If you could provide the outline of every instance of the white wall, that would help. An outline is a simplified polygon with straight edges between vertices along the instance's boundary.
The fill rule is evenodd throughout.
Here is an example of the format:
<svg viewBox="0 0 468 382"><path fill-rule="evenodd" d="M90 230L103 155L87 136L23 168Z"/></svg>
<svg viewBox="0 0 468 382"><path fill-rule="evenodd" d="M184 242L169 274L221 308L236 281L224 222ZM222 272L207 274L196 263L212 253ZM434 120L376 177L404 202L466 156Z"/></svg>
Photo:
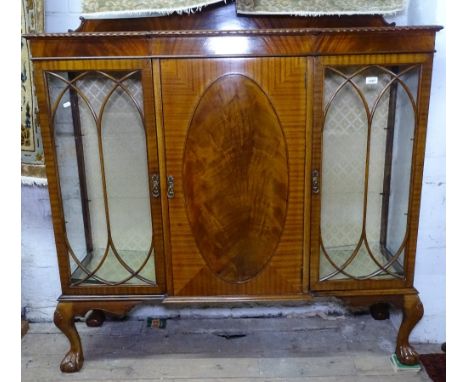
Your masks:
<svg viewBox="0 0 468 382"><path fill-rule="evenodd" d="M45 0L45 10L46 14L45 21L45 27L46 31L51 33L58 32L65 32L71 29L76 29L80 24L79 17L81 13L81 0Z"/></svg>
<svg viewBox="0 0 468 382"><path fill-rule="evenodd" d="M412 339L418 342L445 342L445 161L445 31L438 33L436 48L437 52L434 63L434 71L429 120L422 199L420 228L418 240L415 286L420 292L425 309L425 315L413 332ZM23 186L22 208L22 306L26 307L28 318L33 321L51 320L60 289L48 194L45 187ZM172 315L176 314L191 315L195 314L216 316L239 315L277 314L290 312L313 314L326 312L337 308L331 305L316 305L291 310L281 309L244 309L209 311L195 311L189 308L181 312L159 308L145 307L134 312L134 316L143 317L147 315ZM59 32L74 29L79 25L80 0L46 0L46 31L51 32ZM445 24L445 4L443 0L411 0L408 12L389 19L400 25L409 24ZM394 314L391 320L399 326L400 314Z"/></svg>
<svg viewBox="0 0 468 382"><path fill-rule="evenodd" d="M415 281L415 286L419 291L425 310L425 314L423 319L413 332L412 337L415 341L429 341L444 342L446 334L446 250L445 230L446 220L445 212L446 204L446 167L445 124L446 118L445 95L446 82L445 73L446 66L445 61L446 55L445 30L441 30L437 36L431 97L431 104L428 123L427 142L424 172L417 254ZM428 24L445 25L445 0L411 0L407 15L409 25ZM392 318L395 323L399 323L399 317Z"/></svg>
<svg viewBox="0 0 468 382"><path fill-rule="evenodd" d="M26 310L26 317L32 321L51 321L53 316L53 308L56 304L56 299L61 293L54 237L51 218L51 208L47 188L43 186L28 186L22 185L21 206L21 247L22 251L21 272L21 306Z"/></svg>

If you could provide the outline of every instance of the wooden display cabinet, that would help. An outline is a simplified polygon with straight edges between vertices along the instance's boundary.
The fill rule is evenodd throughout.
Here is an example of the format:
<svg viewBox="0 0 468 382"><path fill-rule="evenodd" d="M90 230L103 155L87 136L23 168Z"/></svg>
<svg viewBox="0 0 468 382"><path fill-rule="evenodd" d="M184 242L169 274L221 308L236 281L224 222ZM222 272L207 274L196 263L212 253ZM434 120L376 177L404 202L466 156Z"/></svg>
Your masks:
<svg viewBox="0 0 468 382"><path fill-rule="evenodd" d="M301 18L295 17L238 17L233 6L211 6L201 13L141 19L83 20L77 32L27 35L32 53L62 290L54 320L72 344L60 367L66 373L80 370L84 357L73 319L94 310L87 322L100 326L106 312L123 315L139 303L186 304L207 303L313 301L317 297L334 296L351 305L372 306L374 316L386 317L378 308L390 303L404 311L395 352L402 363L415 364L419 358L408 342L410 332L424 313L413 282L428 110L436 26L400 27L388 24L379 16Z"/></svg>

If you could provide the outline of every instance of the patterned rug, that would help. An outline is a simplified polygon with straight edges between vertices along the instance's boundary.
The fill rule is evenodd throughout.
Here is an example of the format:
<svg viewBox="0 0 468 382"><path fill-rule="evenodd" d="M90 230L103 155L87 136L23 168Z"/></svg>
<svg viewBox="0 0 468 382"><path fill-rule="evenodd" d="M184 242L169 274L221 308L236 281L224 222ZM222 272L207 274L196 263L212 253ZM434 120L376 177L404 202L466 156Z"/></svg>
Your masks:
<svg viewBox="0 0 468 382"><path fill-rule="evenodd" d="M202 10L206 6L217 3L224 2L226 0L141 0L137 1L131 0L82 0L82 9L85 18L107 18L161 16L168 15L174 13L191 13Z"/></svg>
<svg viewBox="0 0 468 382"><path fill-rule="evenodd" d="M373 14L393 14L406 9L407 0L236 0L238 14L264 14L309 16L332 15ZM136 17L168 15L174 13L190 13L201 10L208 5L224 2L229 3L233 0L141 0L137 1L131 0L82 0L82 9L86 18Z"/></svg>
<svg viewBox="0 0 468 382"><path fill-rule="evenodd" d="M37 101L35 95L32 78L32 65L29 59L29 47L25 39L21 39L21 139L22 163L33 164L43 164L43 160L42 143L40 137L40 132L38 119L36 119ZM22 0L21 7L21 32L25 33L44 32L44 0Z"/></svg>
<svg viewBox="0 0 468 382"><path fill-rule="evenodd" d="M404 10L406 7L407 0L285 0L237 0L237 12L243 14L257 14L310 16L333 15L374 14L393 14Z"/></svg>
<svg viewBox="0 0 468 382"><path fill-rule="evenodd" d="M446 354L425 354L420 356L420 361L423 365L427 373L434 382L446 382Z"/></svg>

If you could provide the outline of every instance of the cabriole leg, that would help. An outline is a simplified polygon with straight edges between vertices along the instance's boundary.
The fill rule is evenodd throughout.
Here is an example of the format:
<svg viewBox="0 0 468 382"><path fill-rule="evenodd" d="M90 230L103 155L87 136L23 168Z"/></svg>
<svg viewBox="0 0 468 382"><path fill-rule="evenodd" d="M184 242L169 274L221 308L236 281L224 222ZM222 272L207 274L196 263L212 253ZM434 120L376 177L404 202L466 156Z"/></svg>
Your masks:
<svg viewBox="0 0 468 382"><path fill-rule="evenodd" d="M75 326L74 319L74 314L73 303L65 302L59 302L54 314L54 323L63 333L68 339L70 343L70 349L62 360L60 367L62 372L70 373L79 371L83 364L84 359L82 349L80 338Z"/></svg>
<svg viewBox="0 0 468 382"><path fill-rule="evenodd" d="M417 294L413 294L411 295L403 295L403 305L402 303L403 317L402 322L398 333L396 350L396 354L400 362L407 365L413 365L419 362L419 357L417 353L409 343L409 335L415 326L423 316L424 312L423 306Z"/></svg>

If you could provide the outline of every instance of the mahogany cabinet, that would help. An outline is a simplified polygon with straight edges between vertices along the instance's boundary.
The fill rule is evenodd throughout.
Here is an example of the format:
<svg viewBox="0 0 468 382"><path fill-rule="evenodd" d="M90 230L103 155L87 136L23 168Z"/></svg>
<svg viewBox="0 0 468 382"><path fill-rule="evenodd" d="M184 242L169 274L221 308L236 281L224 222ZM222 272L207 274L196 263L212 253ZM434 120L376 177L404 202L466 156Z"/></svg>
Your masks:
<svg viewBox="0 0 468 382"><path fill-rule="evenodd" d="M371 306L374 316L385 315L386 303L403 309L403 320L398 334L396 352L401 362L414 365L419 358L407 341L410 333L424 312L413 283L428 108L436 26L402 27L387 24L380 16L302 18L294 17L237 17L233 6L214 6L198 14L122 20L84 20L77 32L27 35L32 53L62 290L53 320L70 341L71 347L61 364L62 372L76 372L83 365L83 352L73 319L92 311L88 324L101 325L104 312L124 314L139 303L177 304L312 301L317 297L335 296L350 305Z"/></svg>

